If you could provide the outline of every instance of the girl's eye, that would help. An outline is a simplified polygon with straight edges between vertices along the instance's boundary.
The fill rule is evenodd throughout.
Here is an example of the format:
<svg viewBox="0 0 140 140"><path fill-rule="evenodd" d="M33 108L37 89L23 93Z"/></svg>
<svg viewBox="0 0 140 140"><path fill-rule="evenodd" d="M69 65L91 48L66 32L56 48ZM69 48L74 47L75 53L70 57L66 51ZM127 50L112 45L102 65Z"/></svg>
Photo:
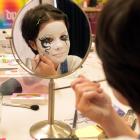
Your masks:
<svg viewBox="0 0 140 140"><path fill-rule="evenodd" d="M39 39L41 42L49 43L50 44L53 40L53 38L46 38L48 37Z"/></svg>
<svg viewBox="0 0 140 140"><path fill-rule="evenodd" d="M66 41L70 38L69 37L68 35L62 35L60 38L61 40Z"/></svg>
<svg viewBox="0 0 140 140"><path fill-rule="evenodd" d="M41 43L44 48L47 48L48 46L53 40L52 38L46 38L44 39L38 39L42 42Z"/></svg>
<svg viewBox="0 0 140 140"><path fill-rule="evenodd" d="M42 45L45 49L48 45L47 44L49 43L43 42L42 41Z"/></svg>
<svg viewBox="0 0 140 140"><path fill-rule="evenodd" d="M45 42L50 44L53 40L52 38L47 38L46 37Z"/></svg>

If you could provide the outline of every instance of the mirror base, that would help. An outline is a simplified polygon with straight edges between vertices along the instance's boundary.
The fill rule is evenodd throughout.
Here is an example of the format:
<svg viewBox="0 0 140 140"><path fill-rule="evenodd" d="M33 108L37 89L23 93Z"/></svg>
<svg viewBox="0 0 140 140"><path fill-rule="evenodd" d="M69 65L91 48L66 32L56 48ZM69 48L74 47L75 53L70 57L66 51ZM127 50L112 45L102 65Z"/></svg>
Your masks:
<svg viewBox="0 0 140 140"><path fill-rule="evenodd" d="M37 139L46 138L67 138L71 136L72 132L72 130L70 126L62 122L58 121L54 121L54 124L49 124L47 120L45 120L40 122L39 122L33 125L30 129L30 134L33 138Z"/></svg>

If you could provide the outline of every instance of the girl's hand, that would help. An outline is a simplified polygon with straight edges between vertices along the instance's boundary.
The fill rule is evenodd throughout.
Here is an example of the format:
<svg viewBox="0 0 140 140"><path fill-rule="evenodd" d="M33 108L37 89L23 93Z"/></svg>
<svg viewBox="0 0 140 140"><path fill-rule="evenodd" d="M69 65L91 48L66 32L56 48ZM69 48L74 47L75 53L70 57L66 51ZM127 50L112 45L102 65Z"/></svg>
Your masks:
<svg viewBox="0 0 140 140"><path fill-rule="evenodd" d="M84 115L94 121L100 124L104 122L107 117L111 115L112 110L113 110L111 101L109 97L109 96L106 95L100 87L99 83L89 81L89 80L82 76L81 76L75 80L72 84L72 87L75 92L76 98L76 106L79 111Z"/></svg>
<svg viewBox="0 0 140 140"><path fill-rule="evenodd" d="M118 115L114 110L109 96L103 92L103 91L98 83L92 82L86 79L85 77L81 76L75 80L72 84L72 87L75 92L76 98L76 106L79 111L84 115L97 123L101 125L105 132L108 137L113 137L125 135L130 136L137 138L138 135L127 125L126 124L124 120L120 117Z"/></svg>
<svg viewBox="0 0 140 140"><path fill-rule="evenodd" d="M37 55L32 62L33 69L36 74L43 76L52 76L57 74L57 71L53 62L46 56L41 55Z"/></svg>

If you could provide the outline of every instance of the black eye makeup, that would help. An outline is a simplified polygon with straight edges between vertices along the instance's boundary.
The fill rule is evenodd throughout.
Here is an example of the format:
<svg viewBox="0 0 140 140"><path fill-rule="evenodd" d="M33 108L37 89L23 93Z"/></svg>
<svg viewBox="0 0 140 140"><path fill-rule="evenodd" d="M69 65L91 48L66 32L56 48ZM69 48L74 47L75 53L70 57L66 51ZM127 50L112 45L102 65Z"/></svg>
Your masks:
<svg viewBox="0 0 140 140"><path fill-rule="evenodd" d="M51 49L51 45L54 41L55 43L55 38L51 37L45 37L45 36L39 39L39 41L40 41L43 48L45 48L45 52L49 52L47 51ZM60 40L65 42L67 46L67 42L65 41L69 41L69 35L65 34L62 34L59 38Z"/></svg>
<svg viewBox="0 0 140 140"><path fill-rule="evenodd" d="M60 38L62 41L66 41L69 40L69 36L67 35L61 35Z"/></svg>
<svg viewBox="0 0 140 140"><path fill-rule="evenodd" d="M41 41L41 45L45 48L48 46L49 43L50 45L53 40L54 39L50 37L46 37L44 38L38 39Z"/></svg>
<svg viewBox="0 0 140 140"><path fill-rule="evenodd" d="M48 37L39 39L41 42L42 47L45 48L45 52L49 54L49 52L48 52L51 48L50 43L54 40L52 38Z"/></svg>

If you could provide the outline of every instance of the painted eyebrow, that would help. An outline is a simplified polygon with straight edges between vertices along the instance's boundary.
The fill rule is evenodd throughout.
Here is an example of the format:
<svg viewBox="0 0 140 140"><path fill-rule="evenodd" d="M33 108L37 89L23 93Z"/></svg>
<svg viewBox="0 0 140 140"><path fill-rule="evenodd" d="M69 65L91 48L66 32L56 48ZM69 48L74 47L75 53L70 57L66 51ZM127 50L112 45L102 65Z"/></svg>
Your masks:
<svg viewBox="0 0 140 140"><path fill-rule="evenodd" d="M43 36L38 39L41 40L48 38L53 38L53 36L51 35L47 35L47 34Z"/></svg>
<svg viewBox="0 0 140 140"><path fill-rule="evenodd" d="M65 31L60 34L65 34L69 35L68 31Z"/></svg>

